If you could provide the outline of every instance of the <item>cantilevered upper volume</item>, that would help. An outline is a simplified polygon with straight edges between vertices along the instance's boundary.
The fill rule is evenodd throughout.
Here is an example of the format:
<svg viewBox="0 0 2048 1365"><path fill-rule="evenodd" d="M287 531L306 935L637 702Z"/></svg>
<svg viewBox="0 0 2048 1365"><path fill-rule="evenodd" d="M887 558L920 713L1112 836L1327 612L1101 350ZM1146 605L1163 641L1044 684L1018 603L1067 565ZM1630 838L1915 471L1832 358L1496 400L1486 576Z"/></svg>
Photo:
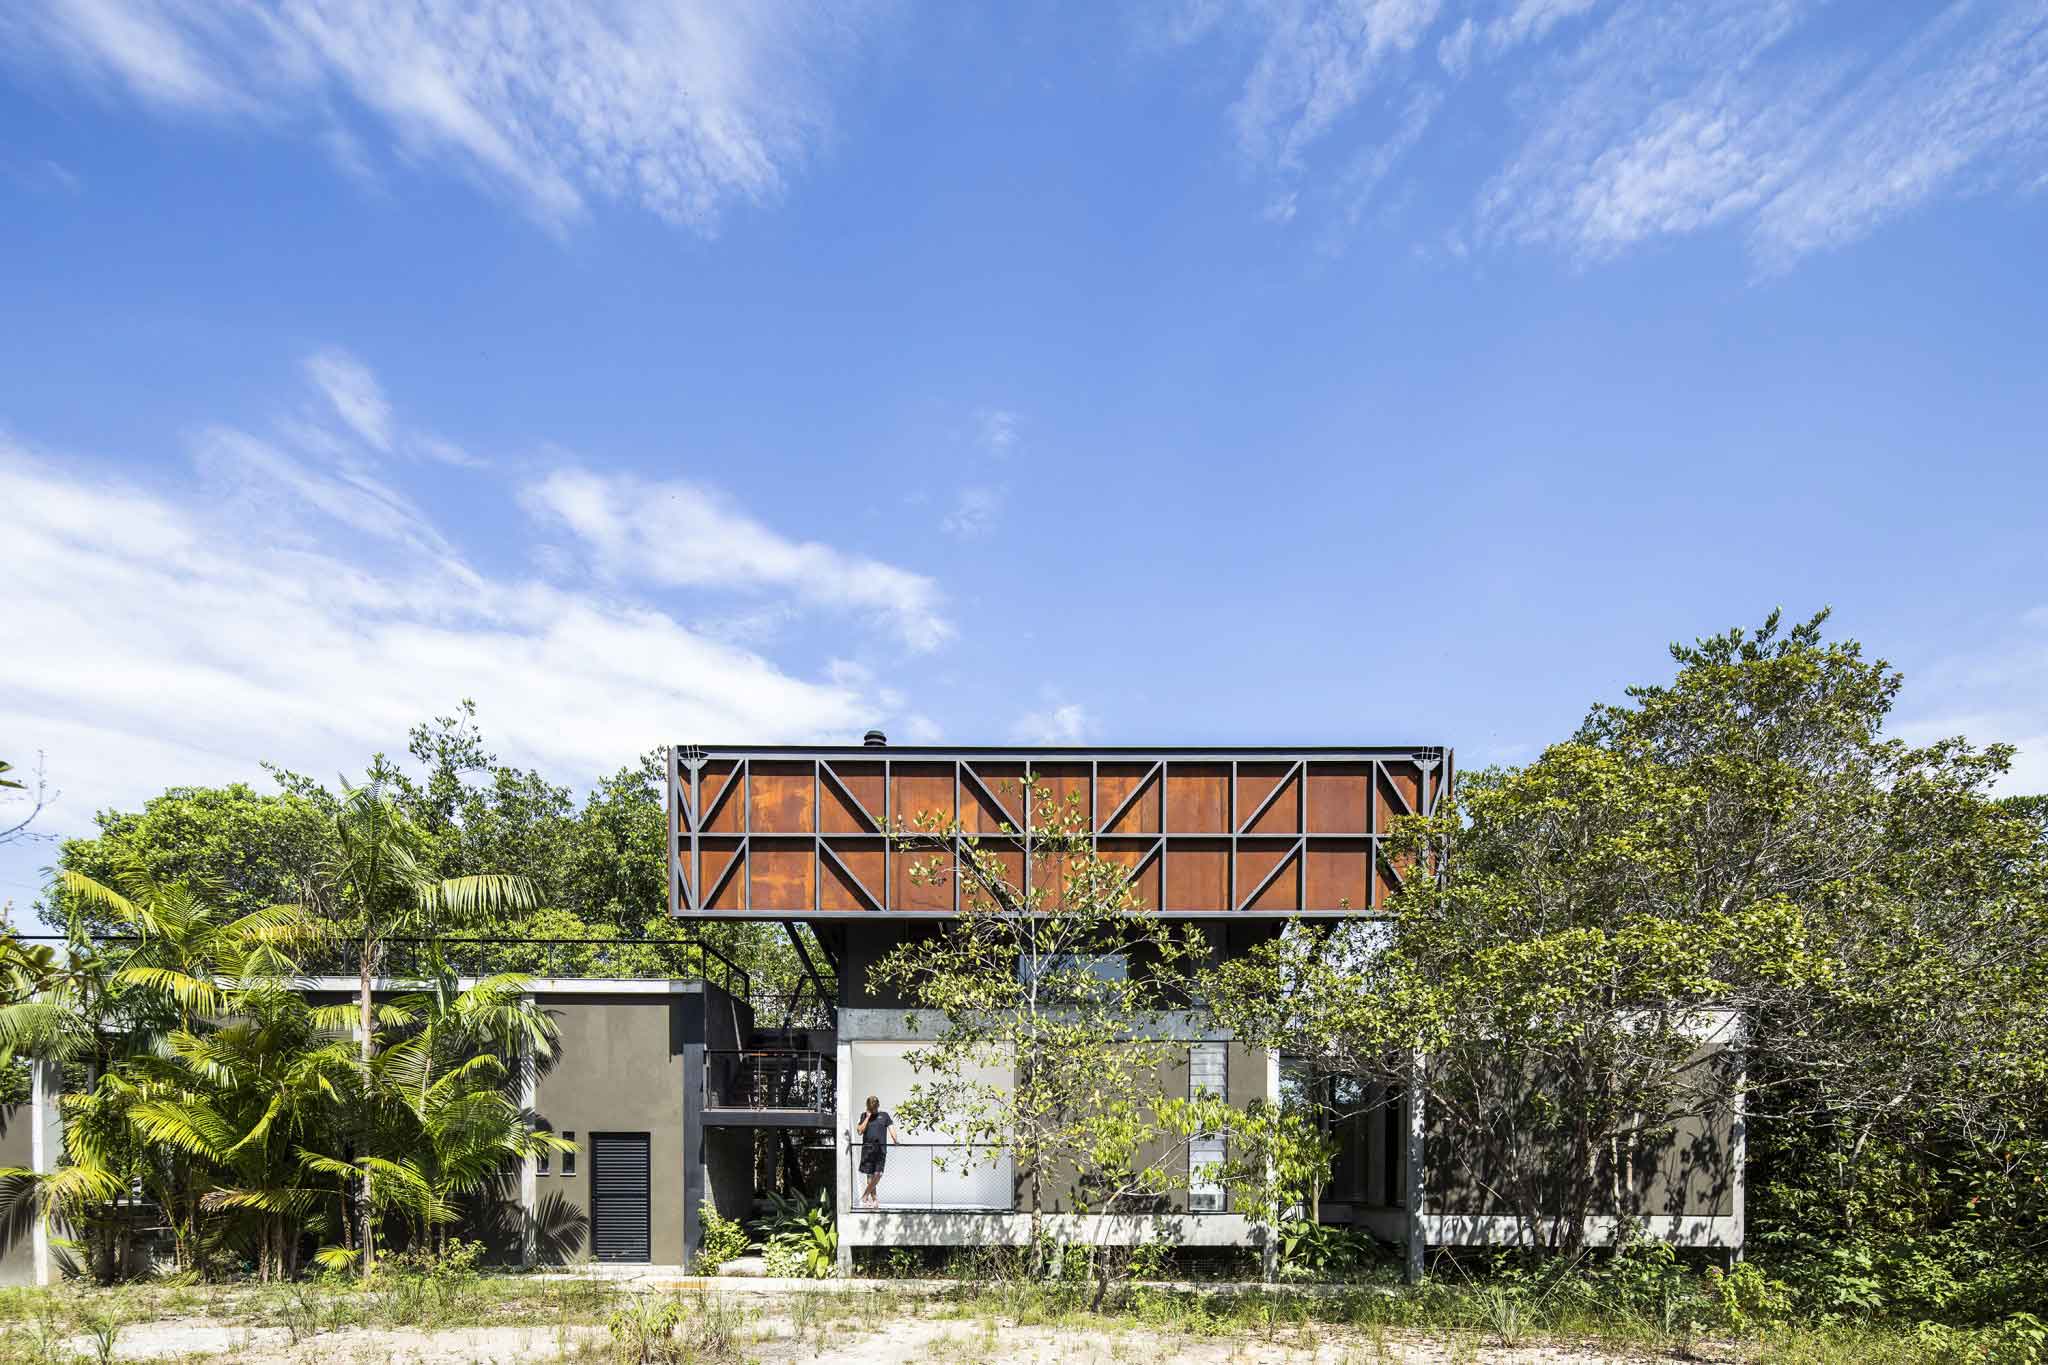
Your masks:
<svg viewBox="0 0 2048 1365"><path fill-rule="evenodd" d="M1395 818L1434 811L1453 778L1451 750L1432 746L1265 748L1000 748L894 746L873 731L863 745L831 747L673 746L669 752L670 901L673 914L716 918L921 917L951 915L959 910L956 880L913 881L907 868L934 855L893 846L889 835L928 815L989 840L1007 827L1030 834L1035 822L1026 797L1026 774L1063 806L1077 801L1101 856L1127 865L1145 906L1178 917L1344 916L1371 912L1398 886L1399 871L1384 851ZM1013 854L1020 882L1025 859Z"/></svg>

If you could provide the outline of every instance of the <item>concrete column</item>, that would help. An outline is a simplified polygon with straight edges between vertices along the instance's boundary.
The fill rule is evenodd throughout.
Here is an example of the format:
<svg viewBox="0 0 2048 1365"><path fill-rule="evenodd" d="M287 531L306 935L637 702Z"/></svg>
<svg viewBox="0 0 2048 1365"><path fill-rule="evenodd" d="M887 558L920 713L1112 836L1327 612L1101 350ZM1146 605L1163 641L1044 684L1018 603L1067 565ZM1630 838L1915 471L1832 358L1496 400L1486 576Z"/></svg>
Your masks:
<svg viewBox="0 0 2048 1365"><path fill-rule="evenodd" d="M1281 1057L1277 1051L1266 1051L1265 1056L1265 1100L1276 1107L1281 1097ZM1270 1284L1278 1278L1278 1240L1277 1225L1266 1230L1261 1249L1262 1276ZM1269 1190L1275 1180L1276 1174L1269 1160L1266 1175ZM1284 1209L1277 1209L1275 1214L1283 1219L1288 1211Z"/></svg>
<svg viewBox="0 0 2048 1365"><path fill-rule="evenodd" d="M532 1268L537 1261L536 1222L538 1202L537 1180L538 1174L536 1157L528 1156L521 1164L519 1201L522 1214L519 1255L521 1268ZM538 1103L536 1059L531 1045L523 1042L519 1051L522 1071L521 1106L530 1116L536 1112ZM522 997L523 1003L531 1004L534 997L527 995Z"/></svg>
<svg viewBox="0 0 2048 1365"><path fill-rule="evenodd" d="M1729 1160L1731 1165L1732 1245L1728 1253L1728 1262L1731 1267L1743 1259L1746 1239L1745 1219L1746 1187L1746 1096L1742 1088L1747 1075L1738 1075L1733 1104Z"/></svg>
<svg viewBox="0 0 2048 1365"><path fill-rule="evenodd" d="M59 1103L62 1083L61 1067L54 1061L39 1060L32 1062L31 1135L31 1168L41 1176L56 1171L64 1149L64 1125ZM34 1284L50 1285L58 1282L60 1271L52 1246L48 1218L44 1216L35 1219L32 1237Z"/></svg>
<svg viewBox="0 0 2048 1365"><path fill-rule="evenodd" d="M853 1267L853 1251L848 1231L855 1189L848 1153L853 1120L852 1044L844 1037L845 1016L842 1010L839 1020L839 1039L837 1046L835 1126L834 1131L835 1204L838 1227L838 1272L843 1277L851 1276Z"/></svg>
<svg viewBox="0 0 2048 1365"><path fill-rule="evenodd" d="M1407 1195L1408 1231L1406 1251L1405 1278L1412 1283L1422 1280L1426 1266L1425 1207L1425 1101L1423 1081L1424 1069L1422 1055L1416 1054L1412 1069L1413 1079L1406 1098L1409 1108L1407 1139Z"/></svg>
<svg viewBox="0 0 2048 1365"><path fill-rule="evenodd" d="M704 1088L706 1048L702 1042L683 1044L682 1124L683 1142L683 1256L685 1267L693 1266L702 1242L701 1207L707 1192L704 1143Z"/></svg>

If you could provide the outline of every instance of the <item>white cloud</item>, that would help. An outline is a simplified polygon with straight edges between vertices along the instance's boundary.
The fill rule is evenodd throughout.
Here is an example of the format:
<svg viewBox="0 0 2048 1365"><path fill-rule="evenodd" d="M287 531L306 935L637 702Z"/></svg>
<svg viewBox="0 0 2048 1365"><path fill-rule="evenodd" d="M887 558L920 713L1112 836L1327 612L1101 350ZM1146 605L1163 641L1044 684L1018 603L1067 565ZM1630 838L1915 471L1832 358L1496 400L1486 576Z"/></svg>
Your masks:
<svg viewBox="0 0 2048 1365"><path fill-rule="evenodd" d="M1487 38L1493 50L1502 51L1525 42L1541 39L1564 20L1578 16L1592 10L1600 0L1518 0L1510 10L1488 25Z"/></svg>
<svg viewBox="0 0 2048 1365"><path fill-rule="evenodd" d="M978 538L991 532L999 519L1005 495L1002 488L983 486L968 486L958 491L951 509L942 520L942 530L960 539Z"/></svg>
<svg viewBox="0 0 2048 1365"><path fill-rule="evenodd" d="M360 532L441 557L451 554L449 545L408 496L371 474L365 466L344 460L331 468L316 467L293 456L273 443L233 428L216 426L203 430L195 440L195 453L201 469L219 479L239 505L283 521L291 520L300 503Z"/></svg>
<svg viewBox="0 0 2048 1365"><path fill-rule="evenodd" d="M1995 742L2014 744L2019 750L2000 790L2003 794L2048 794L2048 609L2036 608L2022 614L2010 628L1986 633L1990 636L1977 646L1907 668L1893 733L1916 744L1960 734L1979 746Z"/></svg>
<svg viewBox="0 0 2048 1365"><path fill-rule="evenodd" d="M999 457L1007 454L1016 444L1022 419L1018 413L1007 409L983 408L976 413L980 444L987 452Z"/></svg>
<svg viewBox="0 0 2048 1365"><path fill-rule="evenodd" d="M108 479L78 459L36 456L17 444L0 443L0 500L15 511L8 549L8 666L0 683L0 732L22 757L43 749L64 801L45 818L51 832L78 832L98 807L135 804L170 783L262 780L256 764L266 758L322 777L359 769L374 749L391 747L409 725L464 696L475 697L503 752L571 781L594 779L660 742L705 735L793 741L846 740L884 713L871 677L841 673L814 680L793 676L759 655L695 632L654 606L522 580L484 576L433 556L377 555L371 568L318 547L264 539L247 520L184 505L166 494Z"/></svg>
<svg viewBox="0 0 2048 1365"><path fill-rule="evenodd" d="M1438 59L1445 71L1454 77L1461 77L1470 66L1478 31L1475 22L1468 16L1448 35L1439 42L1437 50Z"/></svg>
<svg viewBox="0 0 2048 1365"><path fill-rule="evenodd" d="M1092 721L1081 704L1066 703L1050 705L1044 709L1027 713L1019 718L1012 727L1011 738L1014 743L1053 746L1069 746L1083 743L1092 729Z"/></svg>
<svg viewBox="0 0 2048 1365"><path fill-rule="evenodd" d="M364 441L380 451L390 452L392 418L391 407L374 375L366 365L347 353L332 347L313 353L306 362L307 375L320 388L343 421Z"/></svg>
<svg viewBox="0 0 2048 1365"><path fill-rule="evenodd" d="M273 128L300 125L347 166L365 171L358 138L340 123L365 113L385 127L396 155L412 163L441 160L517 196L538 218L557 225L583 214L590 196L636 202L670 220L709 229L727 203L772 200L824 133L829 80L856 50L871 9L864 3L823 9L791 0L627 0L600 7L559 0L426 0L400 7L335 0L30 0L30 8L0 25L24 63L49 55L163 108L254 118Z"/></svg>
<svg viewBox="0 0 2048 1365"><path fill-rule="evenodd" d="M454 443L427 432L398 428L389 402L378 379L366 364L341 348L327 347L313 353L305 362L305 373L343 423L359 440L381 454L399 453L460 467L481 468L487 463ZM322 440L325 434L298 429L312 440Z"/></svg>
<svg viewBox="0 0 2048 1365"><path fill-rule="evenodd" d="M1412 50L1435 20L1440 0L1289 0L1255 7L1265 38L1230 117L1241 149L1255 163L1287 168L1298 166L1306 150L1371 89L1388 59Z"/></svg>
<svg viewBox="0 0 2048 1365"><path fill-rule="evenodd" d="M1470 219L1444 228L1455 241L1481 246L1536 244L1587 260L1610 256L1655 239L1718 229L1738 232L1765 268L1783 268L1809 253L1842 245L1939 196L2029 190L2048 182L2048 0L1956 0L1938 9L1863 7L1851 17L1819 0L1502 0L1479 14L1440 15L1436 0L1250 0L1210 6L1169 28L1168 39L1188 44L1227 30L1250 35L1251 55L1230 115L1247 166L1281 185L1259 189L1274 222L1308 212L1314 191L1344 226L1356 226L1360 167L1373 183L1417 156L1416 98L1437 68L1463 79L1434 122L1461 150L1432 170L1477 166ZM1511 121L1503 143L1497 109L1504 94Z"/></svg>
<svg viewBox="0 0 2048 1365"><path fill-rule="evenodd" d="M1942 190L1972 190L2021 181L2048 160L2048 6L1957 4L1911 28L1882 56L1823 41L1804 23L1818 7L1811 3L1722 3L1699 5L1682 24L1640 4L1619 9L1553 77L1559 84L1518 157L1498 176L1482 200L1481 223L1496 238L1544 242L1596 258L1653 237L1728 225L1742 231L1760 261L1780 267L1814 250L1850 242Z"/></svg>
<svg viewBox="0 0 2048 1365"><path fill-rule="evenodd" d="M711 489L683 480L654 481L565 467L531 483L521 490L521 501L535 517L570 531L581 543L594 568L608 577L679 587L709 587L745 591L773 591L818 606L862 612L883 620L914 650L934 649L955 633L943 612L938 586L928 577L813 541L794 541L756 521Z"/></svg>

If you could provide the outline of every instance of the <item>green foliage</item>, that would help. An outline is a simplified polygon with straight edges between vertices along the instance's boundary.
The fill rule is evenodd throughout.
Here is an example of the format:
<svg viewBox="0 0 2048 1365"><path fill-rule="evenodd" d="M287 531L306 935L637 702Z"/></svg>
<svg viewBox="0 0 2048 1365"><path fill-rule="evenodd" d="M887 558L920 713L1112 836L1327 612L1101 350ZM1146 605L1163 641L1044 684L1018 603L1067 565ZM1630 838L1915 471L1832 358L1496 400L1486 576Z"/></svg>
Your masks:
<svg viewBox="0 0 2048 1365"><path fill-rule="evenodd" d="M1912 746L1883 734L1902 680L1851 642L1824 638L1824 615L1787 629L1774 613L1757 632L1736 630L1673 649L1675 677L1594 709L1575 735L1522 768L1463 775L1453 798L1396 824L1392 864L1404 877L1384 925L1294 929L1203 983L1206 999L1236 1034L1398 1090L1427 1092L1432 1148L1451 1163L1435 1174L1565 1254L1577 1254L1588 1215L1655 1215L1638 1192L1682 1125L1724 1126L1738 1096L1748 1115L1751 1242L1802 1313L1822 1318L1877 1313L1984 1320L2042 1300L2048 1231L2048 1143L2048 848L2039 803L1991 798L2012 751L1953 739Z"/></svg>
<svg viewBox="0 0 2048 1365"><path fill-rule="evenodd" d="M802 1278L827 1278L837 1273L838 1233L828 1193L820 1193L815 1201L771 1192L768 1196L773 1212L762 1248L767 1275Z"/></svg>
<svg viewBox="0 0 2048 1365"><path fill-rule="evenodd" d="M750 1243L744 1228L737 1220L722 1217L708 1200L700 1208L701 1242L694 1268L700 1273L715 1273L719 1267L747 1253Z"/></svg>
<svg viewBox="0 0 2048 1365"><path fill-rule="evenodd" d="M624 1365L658 1365L662 1362L681 1362L692 1358L687 1344L677 1338L677 1329L688 1321L688 1311L679 1299L646 1294L635 1296L609 1317L608 1324L614 1346L614 1359Z"/></svg>
<svg viewBox="0 0 2048 1365"><path fill-rule="evenodd" d="M1281 1279L1322 1283L1339 1281L1350 1277L1367 1263L1373 1250L1372 1239L1364 1231L1322 1224L1300 1217L1283 1221L1276 1230L1279 1271Z"/></svg>
<svg viewBox="0 0 2048 1365"><path fill-rule="evenodd" d="M231 918L304 899L306 881L325 849L325 814L318 804L297 794L264 795L240 783L217 788L174 787L147 801L140 812L101 811L95 818L97 836L63 840L59 862L66 871L108 886L135 872L160 885L182 884L203 888L225 917ZM45 919L62 928L72 893L59 884L46 904ZM85 918L89 927L113 932L117 921L89 908Z"/></svg>

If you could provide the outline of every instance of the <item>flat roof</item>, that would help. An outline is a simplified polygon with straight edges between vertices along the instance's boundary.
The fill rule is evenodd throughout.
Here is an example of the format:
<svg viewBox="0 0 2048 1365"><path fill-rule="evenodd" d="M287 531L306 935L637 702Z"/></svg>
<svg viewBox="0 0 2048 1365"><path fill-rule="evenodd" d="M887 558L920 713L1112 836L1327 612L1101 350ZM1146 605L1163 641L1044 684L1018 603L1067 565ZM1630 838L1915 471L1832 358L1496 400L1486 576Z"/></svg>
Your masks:
<svg viewBox="0 0 2048 1365"><path fill-rule="evenodd" d="M1189 745L1146 746L906 745L891 743L884 745L842 745L676 744L677 748L697 747L707 752L804 755L923 756L983 755L1092 758L1108 755L1142 757L1243 756L1277 757L1331 755L1410 755L1432 751L1449 752L1449 746L1417 744L1215 746Z"/></svg>

